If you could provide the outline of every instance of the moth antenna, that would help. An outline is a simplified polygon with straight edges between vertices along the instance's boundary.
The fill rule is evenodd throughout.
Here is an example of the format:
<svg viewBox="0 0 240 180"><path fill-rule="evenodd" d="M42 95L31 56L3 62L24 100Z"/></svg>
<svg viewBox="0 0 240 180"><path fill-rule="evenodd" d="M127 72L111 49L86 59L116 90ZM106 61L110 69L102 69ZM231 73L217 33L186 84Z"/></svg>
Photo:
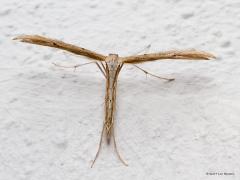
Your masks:
<svg viewBox="0 0 240 180"><path fill-rule="evenodd" d="M151 47L151 44L149 44L142 49L134 54L135 55L137 55L143 52L144 52L148 51Z"/></svg>

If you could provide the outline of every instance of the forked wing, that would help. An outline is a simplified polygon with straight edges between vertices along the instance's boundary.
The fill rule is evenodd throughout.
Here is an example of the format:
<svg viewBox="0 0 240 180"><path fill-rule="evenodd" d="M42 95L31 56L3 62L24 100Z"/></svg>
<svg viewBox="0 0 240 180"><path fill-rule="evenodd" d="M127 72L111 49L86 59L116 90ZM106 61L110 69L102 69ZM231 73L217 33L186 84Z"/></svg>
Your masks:
<svg viewBox="0 0 240 180"><path fill-rule="evenodd" d="M15 40L19 40L22 42L24 42L34 44L56 48L65 50L75 54L84 56L97 60L104 61L106 58L106 56L102 55L86 49L70 44L60 41L61 40L52 39L37 35L22 35L12 39Z"/></svg>
<svg viewBox="0 0 240 180"><path fill-rule="evenodd" d="M215 58L215 56L209 53L203 51L189 50L186 50L182 51L169 51L157 53L153 53L140 55L124 57L120 58L123 63L141 63L151 61L169 59L173 59L192 60L210 60L211 58Z"/></svg>

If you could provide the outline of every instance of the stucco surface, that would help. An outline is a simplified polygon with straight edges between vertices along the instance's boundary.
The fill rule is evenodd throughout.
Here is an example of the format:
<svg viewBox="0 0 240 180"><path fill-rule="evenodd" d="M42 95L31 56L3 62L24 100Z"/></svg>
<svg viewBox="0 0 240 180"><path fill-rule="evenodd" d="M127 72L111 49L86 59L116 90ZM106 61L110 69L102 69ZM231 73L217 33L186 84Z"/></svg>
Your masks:
<svg viewBox="0 0 240 180"><path fill-rule="evenodd" d="M135 0L129 1L111 0L73 1L57 0L32 1L22 0L0 0L0 149L0 180L57 180L102 179L176 180L240 179L240 165L240 42L240 2L236 0L204 0L200 1L186 0ZM91 61L86 58L58 50L16 42L10 39L20 34L37 34L59 39L103 54L116 53L122 56L148 52L155 52L176 49L188 49L192 48L211 52L217 56L216 61L158 61L139 65L152 73L167 77L175 77L175 81L167 82L148 76L131 65L125 65L119 77L117 101L116 136L119 150L130 166L126 167L119 162L112 146L108 146L104 143L98 160L92 170L90 166L98 146L104 113L105 79L94 64L81 67L76 70L56 67L52 62L68 66ZM207 175L206 172L233 173L235 175ZM141 51L150 43L152 48Z"/></svg>

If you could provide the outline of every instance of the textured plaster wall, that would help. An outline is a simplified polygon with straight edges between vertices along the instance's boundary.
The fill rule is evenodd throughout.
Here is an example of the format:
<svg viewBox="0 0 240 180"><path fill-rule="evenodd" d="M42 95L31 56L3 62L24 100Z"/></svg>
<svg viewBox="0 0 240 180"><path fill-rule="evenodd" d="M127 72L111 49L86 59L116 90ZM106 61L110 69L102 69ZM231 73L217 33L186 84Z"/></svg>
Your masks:
<svg viewBox="0 0 240 180"><path fill-rule="evenodd" d="M240 58L240 2L236 0L204 0L200 1L186 0L139 0L125 1L117 0L93 1L39 0L0 0L0 7L0 180L56 180L103 179L176 180L240 179ZM160 61L139 65L145 69L157 75L177 78L172 82L165 82L146 75L132 66L127 64L122 71L119 78L116 124L116 134L119 150L130 167L123 166L116 157L113 147L105 144L93 169L89 168L97 150L104 114L104 100L105 82L102 75L94 64L82 67L75 71L53 66L53 62L63 65L73 65L90 61L88 59L53 49L15 42L10 39L19 34L39 34L63 40L104 54L117 53L122 56L135 54L151 43L151 48L147 52L154 52L175 49L186 49L193 48L211 52L218 56L217 60L204 62L168 61ZM233 173L236 175L206 175L207 172Z"/></svg>

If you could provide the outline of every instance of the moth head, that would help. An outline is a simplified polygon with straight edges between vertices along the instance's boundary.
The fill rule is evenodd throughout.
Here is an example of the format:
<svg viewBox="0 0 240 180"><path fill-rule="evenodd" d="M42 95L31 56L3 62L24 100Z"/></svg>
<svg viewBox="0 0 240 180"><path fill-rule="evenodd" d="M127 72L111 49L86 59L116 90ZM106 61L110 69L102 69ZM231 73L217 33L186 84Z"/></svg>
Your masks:
<svg viewBox="0 0 240 180"><path fill-rule="evenodd" d="M117 61L118 59L118 54L109 54L106 59L105 61Z"/></svg>
<svg viewBox="0 0 240 180"><path fill-rule="evenodd" d="M109 56L116 57L118 57L118 54L116 54L110 53Z"/></svg>

